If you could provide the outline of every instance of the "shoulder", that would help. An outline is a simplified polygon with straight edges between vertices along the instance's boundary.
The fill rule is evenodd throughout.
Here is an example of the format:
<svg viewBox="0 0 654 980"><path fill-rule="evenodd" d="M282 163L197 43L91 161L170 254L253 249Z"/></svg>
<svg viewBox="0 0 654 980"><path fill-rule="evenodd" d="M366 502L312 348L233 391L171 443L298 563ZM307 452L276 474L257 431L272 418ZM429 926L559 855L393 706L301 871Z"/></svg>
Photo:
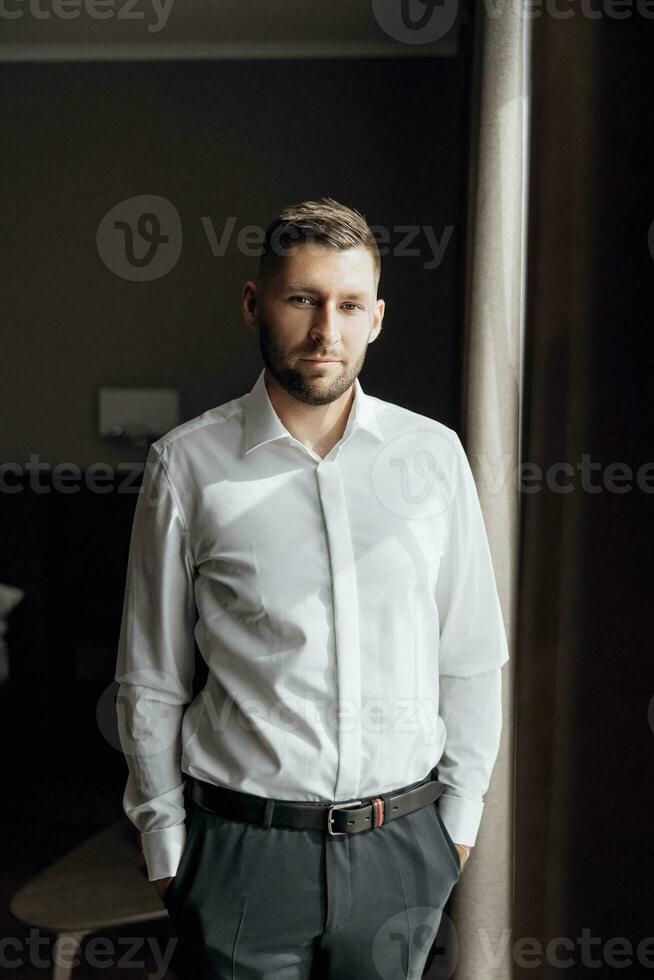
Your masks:
<svg viewBox="0 0 654 980"><path fill-rule="evenodd" d="M458 451L461 445L457 431L437 419L424 415L392 402L374 396L366 395L369 401L387 441L406 435L431 435L442 440L453 450Z"/></svg>
<svg viewBox="0 0 654 980"><path fill-rule="evenodd" d="M173 452L178 453L197 448L198 444L208 440L218 443L227 430L240 426L242 418L245 396L241 396L210 409L170 430L152 443L152 447L159 456L166 457Z"/></svg>

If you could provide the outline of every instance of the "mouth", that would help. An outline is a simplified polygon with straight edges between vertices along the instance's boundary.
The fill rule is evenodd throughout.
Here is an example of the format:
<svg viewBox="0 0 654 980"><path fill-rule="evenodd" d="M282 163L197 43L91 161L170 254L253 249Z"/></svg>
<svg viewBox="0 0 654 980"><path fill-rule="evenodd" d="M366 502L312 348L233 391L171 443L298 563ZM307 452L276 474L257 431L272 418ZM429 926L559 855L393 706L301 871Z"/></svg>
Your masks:
<svg viewBox="0 0 654 980"><path fill-rule="evenodd" d="M329 359L307 358L301 358L301 360L311 363L322 364L336 363L340 363L340 361L336 359Z"/></svg>

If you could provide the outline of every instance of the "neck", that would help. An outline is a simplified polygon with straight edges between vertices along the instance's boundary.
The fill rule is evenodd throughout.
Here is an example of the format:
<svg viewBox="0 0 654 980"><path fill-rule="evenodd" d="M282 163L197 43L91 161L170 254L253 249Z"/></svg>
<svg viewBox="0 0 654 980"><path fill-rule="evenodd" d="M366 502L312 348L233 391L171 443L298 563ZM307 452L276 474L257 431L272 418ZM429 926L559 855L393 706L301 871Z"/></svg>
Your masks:
<svg viewBox="0 0 654 980"><path fill-rule="evenodd" d="M328 404L318 405L308 405L292 397L276 380L266 368L264 378L267 390L272 406L282 422L291 435L304 445L323 456L342 438L355 398L354 383L338 398Z"/></svg>

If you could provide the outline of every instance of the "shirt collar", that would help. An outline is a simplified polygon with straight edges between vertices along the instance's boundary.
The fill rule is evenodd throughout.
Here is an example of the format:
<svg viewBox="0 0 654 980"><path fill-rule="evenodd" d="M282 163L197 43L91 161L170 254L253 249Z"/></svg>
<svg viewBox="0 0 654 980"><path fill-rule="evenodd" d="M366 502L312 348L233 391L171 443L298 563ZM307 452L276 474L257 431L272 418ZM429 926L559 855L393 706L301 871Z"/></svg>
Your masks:
<svg viewBox="0 0 654 980"><path fill-rule="evenodd" d="M243 452L246 453L264 443L290 435L272 406L264 380L265 366L261 371L255 383L245 399L245 424L243 436ZM354 381L354 400L343 435L343 440L355 429L363 429L382 442L383 436L371 398L365 394L357 376Z"/></svg>

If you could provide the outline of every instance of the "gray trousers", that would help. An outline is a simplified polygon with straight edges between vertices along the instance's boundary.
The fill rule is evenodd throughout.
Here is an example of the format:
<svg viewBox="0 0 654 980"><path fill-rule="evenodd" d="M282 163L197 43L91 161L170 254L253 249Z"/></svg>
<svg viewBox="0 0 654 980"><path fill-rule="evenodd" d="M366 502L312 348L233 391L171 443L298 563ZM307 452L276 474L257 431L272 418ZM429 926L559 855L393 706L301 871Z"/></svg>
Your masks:
<svg viewBox="0 0 654 980"><path fill-rule="evenodd" d="M421 980L441 922L443 908L460 874L460 860L437 809L437 801L376 828L350 835L332 837L322 831L260 826L223 817L199 807L187 792L187 837L177 874L165 892L164 901L178 935L178 947L171 967L182 980Z"/></svg>

